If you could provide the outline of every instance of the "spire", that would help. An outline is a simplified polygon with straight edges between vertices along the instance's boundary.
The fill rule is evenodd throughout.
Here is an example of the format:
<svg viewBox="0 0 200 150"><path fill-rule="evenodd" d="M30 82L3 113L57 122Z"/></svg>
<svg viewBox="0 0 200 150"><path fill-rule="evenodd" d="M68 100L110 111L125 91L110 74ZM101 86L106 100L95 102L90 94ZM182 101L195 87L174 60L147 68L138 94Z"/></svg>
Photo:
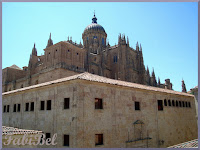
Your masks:
<svg viewBox="0 0 200 150"><path fill-rule="evenodd" d="M147 65L147 74L149 77L149 69Z"/></svg>
<svg viewBox="0 0 200 150"><path fill-rule="evenodd" d="M92 19L92 23L96 23L97 25L97 19L95 15L95 10L94 13L94 17Z"/></svg>
<svg viewBox="0 0 200 150"><path fill-rule="evenodd" d="M160 85L160 78L158 76L158 85Z"/></svg>
<svg viewBox="0 0 200 150"><path fill-rule="evenodd" d="M140 43L140 47L139 50L142 51L142 47Z"/></svg>
<svg viewBox="0 0 200 150"><path fill-rule="evenodd" d="M186 92L185 93L187 92L186 87L183 79L182 81L182 92Z"/></svg>
<svg viewBox="0 0 200 150"><path fill-rule="evenodd" d="M129 40L127 35L127 45L129 45Z"/></svg>
<svg viewBox="0 0 200 150"><path fill-rule="evenodd" d="M154 69L153 67L152 76L153 77L155 77Z"/></svg>
<svg viewBox="0 0 200 150"><path fill-rule="evenodd" d="M35 42L34 45L34 46L32 50L32 55L38 56L37 55L37 50L35 46Z"/></svg>
<svg viewBox="0 0 200 150"><path fill-rule="evenodd" d="M121 43L121 37L122 39L121 34L121 32L118 37L118 45L122 44Z"/></svg>
<svg viewBox="0 0 200 150"><path fill-rule="evenodd" d="M51 38L51 32L49 38L46 48L52 46L53 44L53 42Z"/></svg>
<svg viewBox="0 0 200 150"><path fill-rule="evenodd" d="M139 51L139 45L137 40L136 46L136 50Z"/></svg>

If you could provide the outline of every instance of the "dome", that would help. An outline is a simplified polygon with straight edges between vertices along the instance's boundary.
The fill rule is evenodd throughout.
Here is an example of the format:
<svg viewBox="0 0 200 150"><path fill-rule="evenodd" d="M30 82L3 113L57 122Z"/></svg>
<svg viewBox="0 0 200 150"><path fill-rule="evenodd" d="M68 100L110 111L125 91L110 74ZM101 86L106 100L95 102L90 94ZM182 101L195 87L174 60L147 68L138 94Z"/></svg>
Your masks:
<svg viewBox="0 0 200 150"><path fill-rule="evenodd" d="M100 25L96 23L93 23L89 25L85 28L84 32L87 31L95 31L93 30L97 31L101 31L105 32L104 28Z"/></svg>
<svg viewBox="0 0 200 150"><path fill-rule="evenodd" d="M85 29L84 32L89 31L101 31L105 32L105 30L101 25L97 24L97 19L94 14L94 17L92 19L92 24L88 25Z"/></svg>

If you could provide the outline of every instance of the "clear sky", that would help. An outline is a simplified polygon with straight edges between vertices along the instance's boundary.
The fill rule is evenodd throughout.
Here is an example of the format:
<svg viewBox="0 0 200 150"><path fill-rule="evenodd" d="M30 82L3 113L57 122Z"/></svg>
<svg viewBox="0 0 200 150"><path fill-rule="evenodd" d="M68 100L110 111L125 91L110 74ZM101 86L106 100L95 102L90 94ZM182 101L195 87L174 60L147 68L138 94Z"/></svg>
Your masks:
<svg viewBox="0 0 200 150"><path fill-rule="evenodd" d="M53 42L54 44L58 42L67 40L67 36L72 36L72 40L78 42L76 43L82 42L82 34L86 26L91 24L94 10L97 18L97 23L103 26L107 33L107 38L111 46L118 42L119 32L129 37L130 46L135 48L137 40L142 46L145 67L149 67L151 73L154 67L156 78L160 77L162 84L166 78L170 78L173 85L173 89L177 91L181 91L181 82L183 77L187 90L189 90L198 85L198 2L180 2L176 3L162 2L144 3L137 2L95 3L79 2L73 3L69 2L61 3L43 3L3 3L2 8L2 39L3 37L2 46L2 67L4 68L15 64L20 67L27 66L32 49L35 41L38 55L44 54L43 50L46 46L51 31Z"/></svg>

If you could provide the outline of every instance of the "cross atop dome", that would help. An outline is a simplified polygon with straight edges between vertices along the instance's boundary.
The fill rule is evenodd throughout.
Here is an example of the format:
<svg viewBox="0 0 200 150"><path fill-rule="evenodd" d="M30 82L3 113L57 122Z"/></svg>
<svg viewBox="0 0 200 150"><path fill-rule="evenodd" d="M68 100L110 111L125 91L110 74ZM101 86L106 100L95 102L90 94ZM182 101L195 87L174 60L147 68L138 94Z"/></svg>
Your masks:
<svg viewBox="0 0 200 150"><path fill-rule="evenodd" d="M97 18L95 16L95 10L94 13L94 17L92 19L92 23L96 23L97 25Z"/></svg>

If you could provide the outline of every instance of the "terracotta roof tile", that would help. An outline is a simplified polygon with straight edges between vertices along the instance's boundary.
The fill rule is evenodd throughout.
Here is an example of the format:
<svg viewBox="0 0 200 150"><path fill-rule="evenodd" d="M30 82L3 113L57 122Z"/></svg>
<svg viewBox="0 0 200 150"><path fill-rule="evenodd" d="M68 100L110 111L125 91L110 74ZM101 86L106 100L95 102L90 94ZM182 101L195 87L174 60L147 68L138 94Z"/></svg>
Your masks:
<svg viewBox="0 0 200 150"><path fill-rule="evenodd" d="M47 82L35 85L23 88L11 91L3 93L2 95L5 95L18 92L27 90L35 88L49 85L54 84L55 84L72 80L78 79L90 81L103 83L115 85L129 87L133 88L146 90L151 91L167 93L171 94L175 94L180 95L189 96L193 97L193 95L186 93L170 90L161 88L144 85L130 82L123 81L117 80L112 79L96 75L86 72L84 73L83 73L67 77L59 79L52 81Z"/></svg>
<svg viewBox="0 0 200 150"><path fill-rule="evenodd" d="M191 141L190 141L179 144L168 147L169 148L198 148L198 139L196 139Z"/></svg>
<svg viewBox="0 0 200 150"><path fill-rule="evenodd" d="M33 130L21 129L16 128L12 127L2 126L2 135L8 135L6 134L10 135L8 134L12 135L15 134L13 135L20 134L35 134L42 133L42 131Z"/></svg>

